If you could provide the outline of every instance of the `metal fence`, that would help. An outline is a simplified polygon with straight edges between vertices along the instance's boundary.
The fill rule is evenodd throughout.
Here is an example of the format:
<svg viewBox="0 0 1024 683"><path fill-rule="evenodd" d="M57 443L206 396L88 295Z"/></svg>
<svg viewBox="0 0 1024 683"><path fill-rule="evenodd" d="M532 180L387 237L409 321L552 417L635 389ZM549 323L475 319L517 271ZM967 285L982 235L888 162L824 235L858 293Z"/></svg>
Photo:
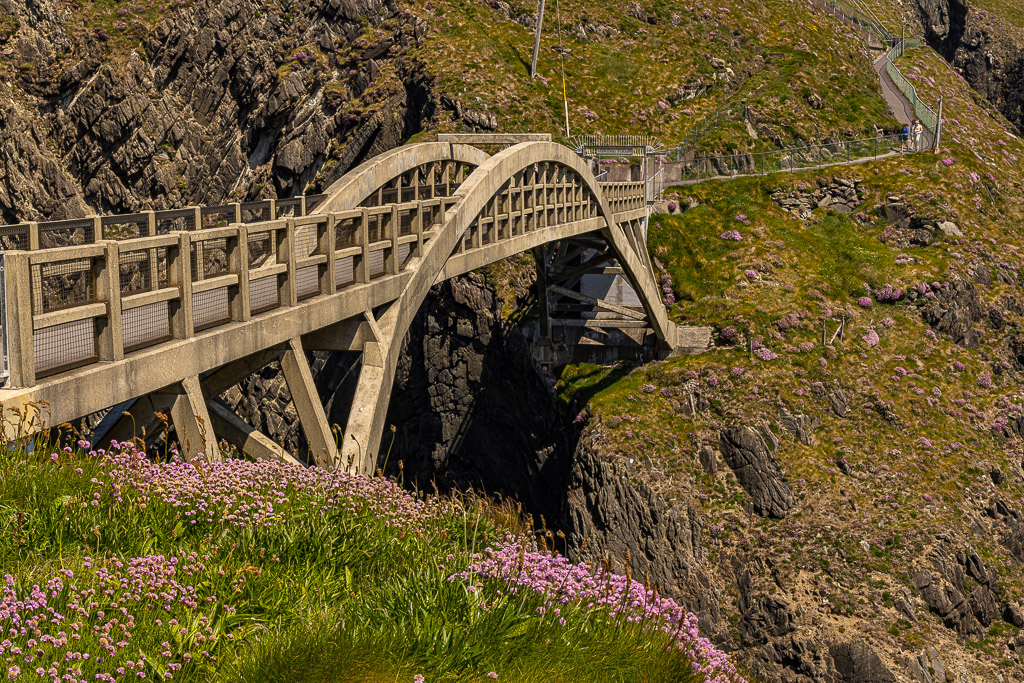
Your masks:
<svg viewBox="0 0 1024 683"><path fill-rule="evenodd" d="M665 151L669 161L683 161L702 139L720 128L724 124L734 119L735 115L732 107L711 113L702 119L687 133L679 144ZM744 118L747 112L744 107Z"/></svg>
<svg viewBox="0 0 1024 683"><path fill-rule="evenodd" d="M878 159L896 155L903 155L915 152L910 143L902 141L898 135L891 135L760 152L754 152L700 157L673 164L679 168L679 179L670 178L663 174L657 177L657 185L653 190L657 197L665 187L677 183L691 183L716 177L729 177L753 175L763 175L781 172L791 172Z"/></svg>
<svg viewBox="0 0 1024 683"><path fill-rule="evenodd" d="M885 28L870 9L858 2L851 3L844 0L808 0L809 3L823 9L828 13L842 21L873 34L886 46L892 45L895 41L895 36Z"/></svg>
<svg viewBox="0 0 1024 683"><path fill-rule="evenodd" d="M908 38L898 41L887 53L886 71L896 87L912 104L915 115L930 134L932 141L938 136L940 127L940 114L919 97L915 87L900 71L895 64L895 59L904 55L907 49L919 47L921 41L917 38Z"/></svg>

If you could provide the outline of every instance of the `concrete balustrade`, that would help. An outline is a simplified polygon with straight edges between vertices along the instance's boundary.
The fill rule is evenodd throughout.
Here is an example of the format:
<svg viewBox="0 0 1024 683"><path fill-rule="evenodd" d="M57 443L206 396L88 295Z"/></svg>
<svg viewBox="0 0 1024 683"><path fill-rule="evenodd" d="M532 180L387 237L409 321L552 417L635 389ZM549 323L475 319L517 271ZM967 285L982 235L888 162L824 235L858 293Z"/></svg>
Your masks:
<svg viewBox="0 0 1024 683"><path fill-rule="evenodd" d="M597 184L586 164L566 148L544 141L517 144L492 157L465 145L424 143L394 150L351 171L323 195L0 227L0 239L23 248L5 251L9 383L0 395L4 411L48 403L51 423L63 422L148 395L147 405L171 406L192 444L184 455L218 457L206 402L274 357L281 361L304 430L318 464L370 472L401 340L430 285L547 243L579 237L606 242L645 305L642 312L667 350L675 347L675 328L665 315L640 228L647 216L644 182ZM353 440L336 447L315 393L304 350L352 350L364 353L359 385L345 432ZM286 457L216 405L211 414L251 447L263 449L258 457Z"/></svg>

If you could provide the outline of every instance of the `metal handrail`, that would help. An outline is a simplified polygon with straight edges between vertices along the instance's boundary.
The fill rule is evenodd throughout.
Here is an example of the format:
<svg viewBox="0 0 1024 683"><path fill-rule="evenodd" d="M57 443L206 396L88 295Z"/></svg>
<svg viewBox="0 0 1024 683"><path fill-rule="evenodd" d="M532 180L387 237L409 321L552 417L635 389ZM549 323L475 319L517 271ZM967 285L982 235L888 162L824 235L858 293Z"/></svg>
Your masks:
<svg viewBox="0 0 1024 683"><path fill-rule="evenodd" d="M933 144L939 134L941 126L941 116L920 98L914 85L902 73L895 64L895 59L905 54L907 47L919 45L919 38L910 40L906 39L899 40L886 55L886 71L896 87L911 103L916 117L928 131L931 135Z"/></svg>
<svg viewBox="0 0 1024 683"><path fill-rule="evenodd" d="M762 152L752 152L696 158L683 164L680 175L681 179L694 178L699 182L701 178L764 175L771 173L793 171L850 163L859 159L877 159L895 154L905 155L912 153L896 135L840 141L835 143L805 146Z"/></svg>

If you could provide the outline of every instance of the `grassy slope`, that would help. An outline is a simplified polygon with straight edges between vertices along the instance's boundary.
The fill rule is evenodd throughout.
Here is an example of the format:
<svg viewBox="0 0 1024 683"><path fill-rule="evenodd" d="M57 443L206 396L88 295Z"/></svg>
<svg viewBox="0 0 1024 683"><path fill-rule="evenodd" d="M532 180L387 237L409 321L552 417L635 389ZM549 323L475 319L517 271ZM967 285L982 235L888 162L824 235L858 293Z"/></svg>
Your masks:
<svg viewBox="0 0 1024 683"><path fill-rule="evenodd" d="M605 450L620 457L652 457L654 470L648 477L666 496L703 507L711 522L712 546L724 556L741 546L770 557L786 592L805 605L824 598L830 605L821 614L824 632L858 634L891 652L912 653L937 642L948 663L959 639L933 617L911 625L893 607L892 596L913 587L909 577L942 531L975 544L986 563L997 568L1008 596L1024 596L1024 572L997 540L965 532L993 495L1018 502L1024 490L1016 473L995 490L988 472L1018 473L1022 447L997 435L992 425L1007 416L1020 394L1020 378L1005 361L1004 339L1024 321L1010 312L1003 332L987 328L980 350L965 350L943 337L931 338L920 314L903 303L862 308L855 303L865 288L970 278L977 265L1019 273L1024 145L938 56L924 49L908 55L906 71L921 83L937 88L946 98L948 149L938 156L925 155L838 171L700 185L679 191L701 203L679 215L657 217L651 228L651 250L669 269L682 302L671 310L679 321L739 329L739 343L693 358L677 358L625 371L584 366L568 368L562 378L563 394L589 403L606 436ZM780 522L748 517L743 510L748 499L731 476L715 479L704 473L695 457L700 445L714 445L721 425L775 421L782 409L823 418L812 447L784 434L778 457L800 501L788 520ZM771 204L769 191L836 175L862 178L869 195L861 209L872 218L867 224L820 208L812 225L798 220ZM902 250L881 241L889 225L874 210L890 192L904 196L924 215L958 221L967 237ZM984 639L972 644L973 658L955 663L957 672L1023 674L1022 660L1001 645L1016 629L997 621ZM695 418L686 416L686 403L671 391L697 373L712 410ZM831 417L821 389L836 383L849 391L851 412L844 420ZM1018 287L998 283L978 289L985 308L1022 296ZM826 320L830 335L845 316L846 340L823 350L820 325ZM780 356L769 363L749 356L744 341L758 339ZM716 237L726 229L739 229L745 240L733 243ZM888 404L899 421L886 422L875 407ZM871 327L881 339L874 348L864 339ZM915 265L897 265L898 254L913 256ZM751 217L749 228L735 219L739 213ZM743 272L749 269L759 273L752 282Z"/></svg>
<svg viewBox="0 0 1024 683"><path fill-rule="evenodd" d="M819 139L829 134L862 135L872 132L872 125L895 126L886 109L860 38L844 26L814 16L799 5L745 1L707 7L700 1L646 5L646 11L656 17L656 25L647 24L625 14L625 3L595 3L588 0L571 0L560 6L571 133L650 133L669 145L681 139L704 114L729 107L738 113L745 98L756 115L784 143ZM439 89L471 108L487 107L498 115L501 130L548 130L564 137L562 94L555 7L547 10L537 81L528 78L533 32L483 3L446 0L415 5L433 18L432 36L421 49L421 56L438 76ZM699 79L713 80L712 57L724 59L735 74L728 85L713 89L708 97L674 102L675 89ZM760 148L739 125L708 141L709 149ZM611 26L620 33L594 43L578 40L576 27L582 22ZM534 5L516 0L512 15L535 13ZM821 110L813 110L806 99L814 92L826 102ZM592 121L583 116L588 110L598 116Z"/></svg>
<svg viewBox="0 0 1024 683"><path fill-rule="evenodd" d="M430 681L539 681L580 679L699 682L685 653L671 646L676 637L633 623L621 625L570 601L546 612L547 597L533 590L510 591L505 580L470 574L472 551L509 542L524 530L514 511L461 500L419 501L391 483L270 464L231 463L207 468L145 464L145 457L126 450L110 462L71 448L53 453L42 443L33 452L0 449L0 573L3 577L4 679L33 680L37 667L75 674L75 679L122 680L138 677L198 681L411 681L421 675ZM40 613L46 617L23 634L7 628Z"/></svg>

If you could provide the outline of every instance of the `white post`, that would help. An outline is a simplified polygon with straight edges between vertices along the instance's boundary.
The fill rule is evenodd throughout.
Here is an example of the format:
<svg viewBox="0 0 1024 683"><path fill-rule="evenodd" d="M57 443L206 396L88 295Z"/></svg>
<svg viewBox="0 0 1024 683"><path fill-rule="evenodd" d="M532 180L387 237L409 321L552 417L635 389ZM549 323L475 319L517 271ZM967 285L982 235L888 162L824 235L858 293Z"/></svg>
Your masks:
<svg viewBox="0 0 1024 683"><path fill-rule="evenodd" d="M540 0L537 22L535 33L535 42L530 73L531 79L535 77L538 58L539 49L542 27L543 16L545 0Z"/></svg>

